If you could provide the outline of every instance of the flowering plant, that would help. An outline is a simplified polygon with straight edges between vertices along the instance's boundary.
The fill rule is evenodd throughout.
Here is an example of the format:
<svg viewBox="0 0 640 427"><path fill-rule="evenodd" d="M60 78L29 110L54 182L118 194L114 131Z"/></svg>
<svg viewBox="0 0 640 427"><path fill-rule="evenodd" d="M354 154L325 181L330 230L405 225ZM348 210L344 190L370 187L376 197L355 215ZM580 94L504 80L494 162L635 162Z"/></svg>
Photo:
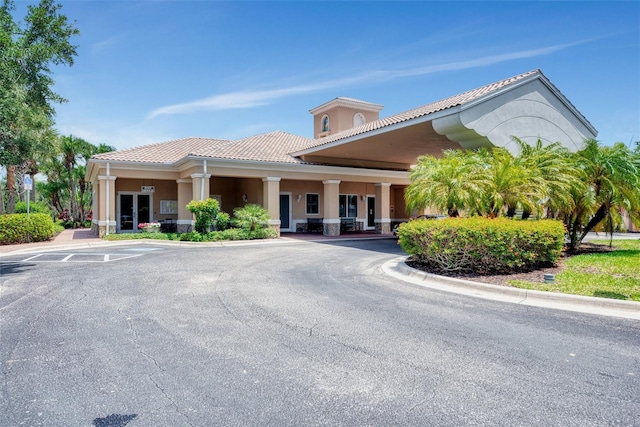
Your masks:
<svg viewBox="0 0 640 427"><path fill-rule="evenodd" d="M160 228L161 226L161 224L156 222L153 222L149 223L142 223L138 224L138 228L140 229L149 228Z"/></svg>

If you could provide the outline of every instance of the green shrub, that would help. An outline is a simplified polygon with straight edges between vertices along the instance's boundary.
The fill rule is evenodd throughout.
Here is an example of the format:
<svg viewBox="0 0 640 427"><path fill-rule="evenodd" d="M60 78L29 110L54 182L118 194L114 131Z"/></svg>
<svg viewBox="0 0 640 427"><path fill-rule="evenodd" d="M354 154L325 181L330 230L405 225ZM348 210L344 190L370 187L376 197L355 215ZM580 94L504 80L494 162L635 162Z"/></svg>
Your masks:
<svg viewBox="0 0 640 427"><path fill-rule="evenodd" d="M215 230L220 231L228 229L230 225L230 216L228 213L220 211L216 216L215 221Z"/></svg>
<svg viewBox="0 0 640 427"><path fill-rule="evenodd" d="M241 228L253 231L260 228L269 227L268 222L270 219L270 215L266 209L257 204L248 204L243 207L234 209L234 215L233 224Z"/></svg>
<svg viewBox="0 0 640 427"><path fill-rule="evenodd" d="M29 207L29 213L39 213L51 215L52 213L51 209L47 202L41 201L36 202L30 202ZM21 201L16 203L15 208L15 213L27 213L27 206L26 202Z"/></svg>
<svg viewBox="0 0 640 427"><path fill-rule="evenodd" d="M276 230L272 228L260 228L252 231L245 229L232 228L226 230L210 233L210 240L214 241L227 240L250 240L259 239L276 238L277 234Z"/></svg>
<svg viewBox="0 0 640 427"><path fill-rule="evenodd" d="M7 245L5 244L25 243L49 240L54 234L54 224L49 214L35 213L28 216L26 214L20 214L0 215L0 244Z"/></svg>
<svg viewBox="0 0 640 427"><path fill-rule="evenodd" d="M418 261L436 270L447 272L472 272L480 274L494 274L527 271L545 266L554 265L562 254L565 230L562 222L553 220L527 221L518 221L504 218L492 219L478 217L474 218L453 218L435 221L412 221L401 225L398 230L399 242L404 251L411 255Z"/></svg>
<svg viewBox="0 0 640 427"><path fill-rule="evenodd" d="M195 215L196 219L194 229L199 233L207 233L214 222L220 210L218 201L216 199L208 198L209 199L199 201L193 200L187 204L186 209Z"/></svg>

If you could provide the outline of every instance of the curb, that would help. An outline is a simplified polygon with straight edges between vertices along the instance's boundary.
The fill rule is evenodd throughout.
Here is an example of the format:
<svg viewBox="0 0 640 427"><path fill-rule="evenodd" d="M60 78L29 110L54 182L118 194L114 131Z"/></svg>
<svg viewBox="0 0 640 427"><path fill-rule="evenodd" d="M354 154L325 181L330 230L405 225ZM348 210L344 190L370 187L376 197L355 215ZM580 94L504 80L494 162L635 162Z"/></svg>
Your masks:
<svg viewBox="0 0 640 427"><path fill-rule="evenodd" d="M373 236L371 237L348 238L350 237L326 239L311 239L307 240L291 238L264 239L246 240L230 240L214 242L198 242L167 240L151 239L115 240L110 241L99 239L93 241L81 243L49 244L40 246L22 247L18 247L14 250L0 251L0 258L6 257L12 255L24 254L34 252L49 252L53 251L114 246L125 246L139 244L143 243L161 246L190 247L198 247L202 248L211 247L226 247L280 244L305 243L318 243L373 240L391 239L393 237L385 236Z"/></svg>
<svg viewBox="0 0 640 427"><path fill-rule="evenodd" d="M427 273L412 268L405 264L406 257L400 257L391 260L382 265L383 272L390 276L422 287L496 301L576 312L592 314L636 320L640 320L640 306L639 302L573 295L493 285Z"/></svg>

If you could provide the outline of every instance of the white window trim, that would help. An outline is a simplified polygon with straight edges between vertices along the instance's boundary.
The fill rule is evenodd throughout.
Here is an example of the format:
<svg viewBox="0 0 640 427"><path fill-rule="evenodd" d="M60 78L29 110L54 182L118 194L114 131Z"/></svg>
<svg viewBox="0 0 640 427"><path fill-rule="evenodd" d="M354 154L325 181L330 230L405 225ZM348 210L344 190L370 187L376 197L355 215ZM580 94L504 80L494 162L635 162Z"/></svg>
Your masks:
<svg viewBox="0 0 640 427"><path fill-rule="evenodd" d="M318 193L305 193L305 214L309 216L310 215L320 216L320 194ZM314 213L312 213L308 212L308 206L307 197L310 195L316 195L318 199L317 204L318 212Z"/></svg>

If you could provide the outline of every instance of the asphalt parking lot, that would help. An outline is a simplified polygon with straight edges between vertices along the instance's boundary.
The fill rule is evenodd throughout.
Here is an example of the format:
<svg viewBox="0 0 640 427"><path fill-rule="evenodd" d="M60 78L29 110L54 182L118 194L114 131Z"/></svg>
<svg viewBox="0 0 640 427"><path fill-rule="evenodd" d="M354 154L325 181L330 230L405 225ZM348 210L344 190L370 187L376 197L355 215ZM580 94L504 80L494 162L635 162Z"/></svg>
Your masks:
<svg viewBox="0 0 640 427"><path fill-rule="evenodd" d="M640 322L496 302L430 290L402 282L383 273L380 265L402 254L393 239L351 242L303 242L197 248L141 244L11 255L0 259L0 362L3 375L0 420L2 426L113 426L307 425L565 425L569 426L636 425L640 406Z"/></svg>

